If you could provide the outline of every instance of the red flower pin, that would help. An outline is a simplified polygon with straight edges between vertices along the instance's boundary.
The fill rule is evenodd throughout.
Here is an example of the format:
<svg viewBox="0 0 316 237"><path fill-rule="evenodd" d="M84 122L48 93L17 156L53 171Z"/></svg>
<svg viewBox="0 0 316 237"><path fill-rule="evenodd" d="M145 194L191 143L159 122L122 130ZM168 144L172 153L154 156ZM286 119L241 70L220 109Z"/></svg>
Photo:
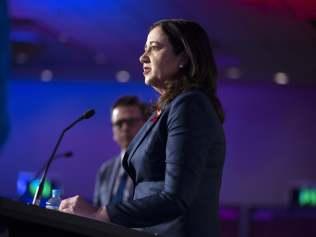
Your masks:
<svg viewBox="0 0 316 237"><path fill-rule="evenodd" d="M157 121L161 113L161 110L157 110L154 115L151 119L151 122L154 123Z"/></svg>

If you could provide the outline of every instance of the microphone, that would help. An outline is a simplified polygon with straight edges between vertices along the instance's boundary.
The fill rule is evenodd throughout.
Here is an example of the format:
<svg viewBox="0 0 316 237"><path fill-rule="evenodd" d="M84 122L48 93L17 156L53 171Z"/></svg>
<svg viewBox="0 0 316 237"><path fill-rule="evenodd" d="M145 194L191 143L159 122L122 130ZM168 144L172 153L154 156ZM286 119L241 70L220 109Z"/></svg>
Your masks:
<svg viewBox="0 0 316 237"><path fill-rule="evenodd" d="M59 158L71 158L73 156L73 152L71 151L66 151L68 152L61 153L56 155L53 159L55 160ZM47 161L36 174L35 173L34 179L37 179L41 173L42 173L45 168L47 164Z"/></svg>
<svg viewBox="0 0 316 237"><path fill-rule="evenodd" d="M88 119L92 117L93 115L94 117L95 111L94 109L91 109L87 111L81 116L67 127L63 130L64 133L70 129L76 124L81 121L85 119Z"/></svg>
<svg viewBox="0 0 316 237"><path fill-rule="evenodd" d="M65 157L65 158L69 158L73 156L73 152L71 151L67 151L67 152L57 155L56 155L55 159Z"/></svg>
<svg viewBox="0 0 316 237"><path fill-rule="evenodd" d="M89 119L90 118L95 114L95 110L94 109L90 109L73 122L63 130L59 137L51 155L48 160L45 166L45 168L41 178L32 202L33 205L35 205L39 206L41 198L45 180L47 175L47 173L51 163L56 155L56 152L65 133L79 122L85 119Z"/></svg>

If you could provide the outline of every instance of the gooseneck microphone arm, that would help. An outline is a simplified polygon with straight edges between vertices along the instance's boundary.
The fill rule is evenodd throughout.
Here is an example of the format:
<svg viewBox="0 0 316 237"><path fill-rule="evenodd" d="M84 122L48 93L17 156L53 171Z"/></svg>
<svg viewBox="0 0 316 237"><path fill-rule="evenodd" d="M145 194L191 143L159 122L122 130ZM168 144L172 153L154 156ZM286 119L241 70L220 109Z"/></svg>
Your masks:
<svg viewBox="0 0 316 237"><path fill-rule="evenodd" d="M47 162L43 173L41 177L40 181L33 199L32 204L35 205L39 206L45 181L49 167L55 156L58 148L65 133L75 125L82 120L91 118L95 113L96 112L92 109L85 113L63 130L59 137L57 142L50 157L49 158L48 162Z"/></svg>

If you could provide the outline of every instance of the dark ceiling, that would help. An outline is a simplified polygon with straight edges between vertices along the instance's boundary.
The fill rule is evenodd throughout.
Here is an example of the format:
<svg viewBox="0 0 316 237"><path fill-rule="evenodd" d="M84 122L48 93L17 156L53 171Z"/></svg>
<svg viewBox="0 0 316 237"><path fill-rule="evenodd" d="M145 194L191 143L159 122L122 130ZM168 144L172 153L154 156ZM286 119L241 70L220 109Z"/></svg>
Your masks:
<svg viewBox="0 0 316 237"><path fill-rule="evenodd" d="M246 80L273 80L275 73L286 73L290 81L294 83L308 83L316 81L316 29L312 26L316 19L316 1L286 0L205 0L197 1L161 0L157 1L139 0L68 0L64 1L48 0L43 1L33 0L8 0L9 6L9 15L11 19L11 39L13 50L13 65L16 72L38 73L45 69L51 70L58 79L67 78L71 75L77 79L113 79L119 70L130 74L130 80L142 80L141 69L138 58L142 51L146 36L148 27L155 21L162 18L186 18L195 20L201 23L207 30L215 49L215 54L221 78L226 78Z"/></svg>

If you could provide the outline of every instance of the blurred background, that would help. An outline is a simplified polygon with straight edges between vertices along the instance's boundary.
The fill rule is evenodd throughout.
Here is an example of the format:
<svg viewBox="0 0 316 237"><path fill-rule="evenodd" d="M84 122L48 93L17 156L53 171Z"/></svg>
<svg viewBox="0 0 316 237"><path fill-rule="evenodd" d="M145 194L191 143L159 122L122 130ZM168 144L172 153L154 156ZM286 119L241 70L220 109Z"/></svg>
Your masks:
<svg viewBox="0 0 316 237"><path fill-rule="evenodd" d="M90 107L96 109L96 115L88 121L84 121L67 133L57 153L61 158L53 162L48 175L49 185L62 188L64 197L79 194L91 201L96 173L101 163L117 154L120 150L113 141L110 120L110 106L120 95L136 95L148 102L154 102L158 95L143 83L142 68L138 59L143 50L149 26L155 21L164 18L184 18L198 21L207 30L213 46L219 71L219 92L226 114L225 128L227 141L227 154L223 177L221 197L221 215L223 236L298 236L316 236L316 229L313 224L316 218L316 187L316 0L197 0L193 1L165 0L156 1L132 0L101 1L97 0L38 1L34 0L0 0L0 196L17 199L28 191L28 185L49 157L61 131Z"/></svg>

